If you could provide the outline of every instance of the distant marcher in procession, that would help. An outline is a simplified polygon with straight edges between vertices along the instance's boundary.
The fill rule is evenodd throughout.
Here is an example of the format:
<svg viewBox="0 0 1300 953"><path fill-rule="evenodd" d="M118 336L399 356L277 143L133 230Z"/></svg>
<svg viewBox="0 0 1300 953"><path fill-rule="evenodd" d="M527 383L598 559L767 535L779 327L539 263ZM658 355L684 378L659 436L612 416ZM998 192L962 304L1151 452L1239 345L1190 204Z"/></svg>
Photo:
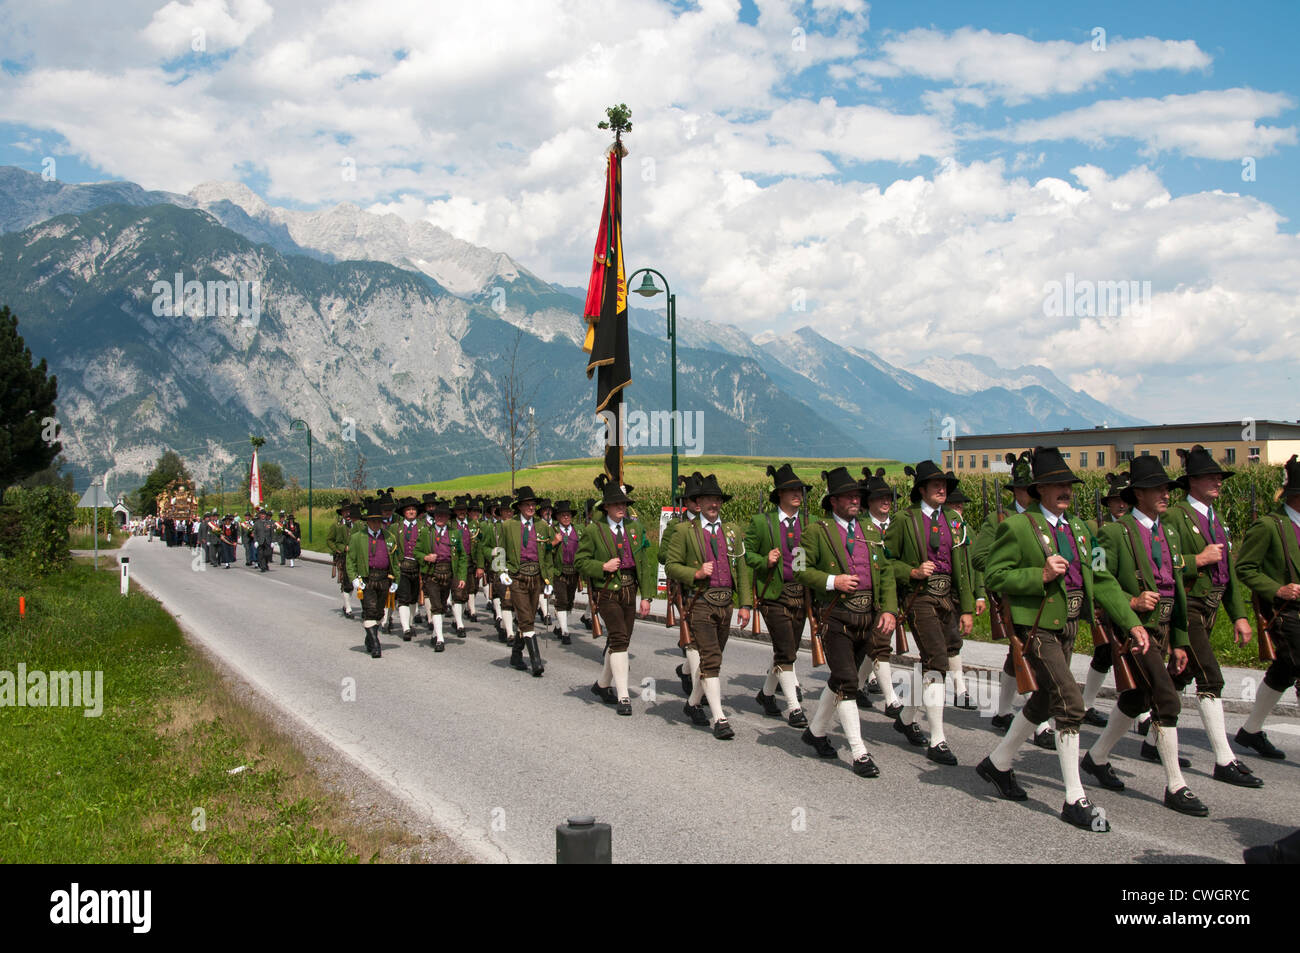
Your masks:
<svg viewBox="0 0 1300 953"><path fill-rule="evenodd" d="M721 506L732 497L722 492L714 474L700 478L689 492L701 506L700 519L677 531L670 542L666 565L667 574L682 585L683 599L689 598L684 608L693 639L699 648L700 670L684 711L695 725L708 725L709 720L700 707L701 699L707 699L715 738L728 740L734 737L734 731L724 715L721 702L720 669L731 626L733 598L739 596L738 624L742 629L749 624L752 605L751 570L744 558L744 528L732 525L723 525L720 516Z"/></svg>
<svg viewBox="0 0 1300 953"><path fill-rule="evenodd" d="M849 743L854 773L865 778L877 778L879 770L862 740L859 710L855 699L859 686L859 671L869 656L877 631L888 638L897 624L898 614L895 568L886 553L884 540L870 539L861 522L861 500L870 487L854 480L844 466L821 474L828 488L821 502L823 512L829 515L805 529L802 542L807 567L794 575L815 596L822 627L822 639L830 675L811 722L801 738L823 757L837 756L826 736L836 716Z"/></svg>
<svg viewBox="0 0 1300 953"><path fill-rule="evenodd" d="M808 721L800 702L802 695L795 669L798 650L807 620L804 585L796 579L797 556L805 529L802 504L811 487L798 478L790 464L770 465L766 469L774 484L767 497L776 509L754 515L744 536L745 558L753 575L756 610L761 612L771 637L772 663L756 698L759 705L766 715L779 716L783 713L774 696L779 687L784 697L788 722L794 728L808 728Z"/></svg>
<svg viewBox="0 0 1300 953"><path fill-rule="evenodd" d="M973 625L974 593L964 525L955 512L943 510L948 494L955 487L933 461L926 460L904 470L913 477L912 504L892 521L885 543L893 559L899 561L898 578L907 580L907 606L902 610L915 637L923 671L920 706L915 698L898 713L893 726L915 746L926 746L928 759L949 766L958 762L947 743L943 727L946 673L953 668L959 673L962 638L970 633ZM915 719L919 708L925 709L930 730L928 741Z"/></svg>
<svg viewBox="0 0 1300 953"><path fill-rule="evenodd" d="M615 704L618 715L631 716L628 649L636 615L647 617L656 590L657 570L650 556L649 541L640 522L628 517L628 509L633 503L627 492L633 487L616 485L602 473L594 483L603 496L596 509L604 516L603 520L592 522L580 536L572 529L566 534L562 532L564 545L576 545L574 582L578 573L591 580L589 592L593 611L598 613L606 640L601 674L590 689L607 704ZM571 517L572 509L565 500L556 510ZM564 548L557 545L557 564L562 564Z"/></svg>
<svg viewBox="0 0 1300 953"><path fill-rule="evenodd" d="M859 673L859 689L856 699L859 709L873 709L870 693L883 694L888 718L892 718L901 706L892 683L892 666L893 638L874 629L868 657L863 660ZM895 493L885 480L885 468L879 467L873 472L868 468L862 469L866 497L862 504L863 512L862 527L868 540L883 541L890 525Z"/></svg>
<svg viewBox="0 0 1300 953"><path fill-rule="evenodd" d="M972 544L959 546L960 557L966 561L966 574L970 577L976 616L981 615L987 607L983 584L983 573L975 571L971 557L974 541L965 537L961 542ZM954 707L966 710L976 710L979 706L970 698L961 657L959 653L950 659L949 674L952 678L954 689ZM961 489L958 478L952 470L945 471L945 477L952 488L945 505L959 516L964 535L967 525L964 516L964 504L971 502Z"/></svg>
<svg viewBox="0 0 1300 953"><path fill-rule="evenodd" d="M994 750L977 766L978 775L993 784L1005 800L1025 800L1028 796L1015 780L1011 765L1019 749L1046 717L1055 718L1057 754L1066 794L1060 817L1081 829L1103 832L1110 830L1104 811L1088 801L1079 774L1079 729L1085 712L1081 691L1071 672L1070 661L1080 618L1090 618L1093 604L1102 605L1117 626L1141 644L1148 638L1122 589L1104 568L1094 568L1088 531L1083 522L1065 515L1073 499L1073 484L1082 483L1068 467L1057 448L1035 448L1028 493L1035 505L1001 522L987 562L988 586L1009 600L1014 627L1024 646L1024 655L1038 686Z"/></svg>
<svg viewBox="0 0 1300 953"><path fill-rule="evenodd" d="M1122 490L1122 497L1133 509L1117 522L1103 526L1101 539L1107 571L1118 581L1149 638L1134 634L1131 656L1136 676L1136 689L1120 693L1103 732L1086 755L1081 765L1109 790L1121 791L1125 787L1109 762L1114 747L1141 712L1151 708L1157 755L1166 772L1165 806L1191 816L1207 816L1208 810L1189 788L1181 772L1177 728L1181 705L1173 680L1187 666L1187 600L1182 580L1184 564L1176 533L1170 532L1165 524L1173 482L1156 457L1142 455L1131 460L1129 486Z"/></svg>
<svg viewBox="0 0 1300 953"><path fill-rule="evenodd" d="M329 531L326 538L326 547L333 560L334 570L342 595L342 608L344 616L349 619L354 619L354 614L351 607L350 595L353 591L352 576L349 572L346 565L349 542L360 516L360 506L353 503L349 503L335 510L340 518Z"/></svg>
<svg viewBox="0 0 1300 953"><path fill-rule="evenodd" d="M553 526L553 502L548 498L542 497L538 502L536 517L543 523L549 526ZM538 620L549 626L550 610L547 593L543 592L539 597L537 610ZM551 586L553 597L554 589L554 582ZM548 546L552 545L548 539Z"/></svg>
<svg viewBox="0 0 1300 953"><path fill-rule="evenodd" d="M268 572L272 553L273 523L269 513L264 509L260 509L254 524L254 537L257 549L256 556L260 572Z"/></svg>
<svg viewBox="0 0 1300 953"><path fill-rule="evenodd" d="M1222 604L1232 622L1235 642L1244 645L1252 639L1252 629L1246 617L1244 587L1239 580L1230 539L1214 508L1220 496L1222 484L1233 472L1224 470L1201 445L1176 451L1184 463L1184 474L1175 482L1188 495L1169 509L1164 523L1177 540L1184 560L1183 583L1186 592L1188 625L1187 666L1172 681L1180 692L1195 680L1199 712L1214 754L1213 779L1248 789L1262 787L1264 782L1233 755L1227 738L1222 699L1224 678L1209 637Z"/></svg>
<svg viewBox="0 0 1300 953"><path fill-rule="evenodd" d="M468 539L473 541L470 555L471 568L467 593L467 611L470 622L477 623L477 592L483 589L485 582L484 566L479 561L481 557L480 542L483 531L483 501L478 497L468 496L467 518L461 530L469 529Z"/></svg>
<svg viewBox="0 0 1300 953"><path fill-rule="evenodd" d="M1083 698L1085 709L1084 722L1095 727L1105 727L1107 717L1095 708L1096 699L1107 675L1113 668L1112 646L1094 637L1094 650L1085 680ZM1106 473L1107 489L1101 500L1107 511L1100 524L1094 519L1086 522L1095 537L1100 537L1101 526L1115 522L1129 511L1129 506L1120 495L1120 491L1129 485L1129 473ZM1104 608L1101 612L1104 618Z"/></svg>
<svg viewBox="0 0 1300 953"><path fill-rule="evenodd" d="M451 590L451 606L454 630L457 637L465 638L465 607L469 604L472 620L473 594L477 586L474 562L477 543L477 531L468 520L469 496L456 496L451 506L453 518L451 525L455 534L458 563L463 564L457 577L458 583Z"/></svg>
<svg viewBox="0 0 1300 953"><path fill-rule="evenodd" d="M520 671L530 667L533 677L541 677L545 668L535 630L538 601L541 596L551 594L550 540L553 534L550 525L535 517L538 498L529 486L518 488L516 499L511 504L516 516L502 524L500 537L505 559L505 568L502 581L508 586L519 631L512 648L510 664ZM527 648L530 662L525 666L522 655Z"/></svg>
<svg viewBox="0 0 1300 953"><path fill-rule="evenodd" d="M255 561L254 521L251 512L246 512L240 525L240 532L245 552L245 566L252 566Z"/></svg>
<svg viewBox="0 0 1300 953"><path fill-rule="evenodd" d="M552 540L554 578L553 576L555 622L554 631L563 645L572 644L569 632L569 617L581 577L576 562L583 533L573 524L574 509L570 500L555 501L553 512L556 521L553 525L555 534Z"/></svg>
<svg viewBox="0 0 1300 953"><path fill-rule="evenodd" d="M1235 737L1237 744L1269 759L1283 759L1286 755L1270 742L1264 730L1264 723L1284 692L1300 680L1300 460L1293 454L1285 464L1281 505L1273 512L1264 514L1247 532L1243 540L1237 564L1238 577L1258 599L1261 619L1273 642L1275 655L1258 690L1253 710Z"/></svg>
<svg viewBox="0 0 1300 953"><path fill-rule="evenodd" d="M689 475L679 475L678 482L682 489L680 510L676 516L667 521L660 540L658 562L666 567L668 549L673 535L681 528L699 519L700 503L691 495L693 486L703 477L698 471ZM689 698L699 674L700 657L698 646L692 638L682 649L687 662L676 666L676 672L681 682L684 694ZM667 581L667 600L675 605L682 594L681 584L668 576Z"/></svg>
<svg viewBox="0 0 1300 953"><path fill-rule="evenodd" d="M224 568L229 569L235 559L238 536L238 529L231 514L226 514L222 522L220 543L221 547L221 562Z"/></svg>
<svg viewBox="0 0 1300 953"><path fill-rule="evenodd" d="M284 547L287 552L288 564L290 568L295 568L295 560L301 556L301 527L293 513L289 513L284 525Z"/></svg>
<svg viewBox="0 0 1300 953"><path fill-rule="evenodd" d="M354 533L350 539L346 563L347 573L351 577L353 586L361 595L363 624L365 633L365 646L374 659L382 656L379 630L388 595L397 591L398 585L395 578L399 566L400 551L397 539L383 527L383 512L377 499L369 499L364 502L362 515L366 524L366 531Z"/></svg>
<svg viewBox="0 0 1300 953"><path fill-rule="evenodd" d="M412 624L412 608L418 601L421 588L421 567L417 558L417 549L419 542L422 522L419 518L420 503L413 497L406 497L395 503L394 509L402 517L389 527L397 542L397 588L395 598L401 630L401 636L404 641L411 641L413 635ZM446 525L446 516L449 512L444 505L443 527Z"/></svg>
<svg viewBox="0 0 1300 953"><path fill-rule="evenodd" d="M420 521L414 551L426 600L430 629L434 636L430 646L437 652L445 651L443 631L444 609L454 592L465 588L468 571L468 558L463 548L460 528L450 524L451 509L446 500L436 500L431 516ZM397 528L400 542L405 545L405 523ZM456 635L463 638L466 634L457 617Z"/></svg>

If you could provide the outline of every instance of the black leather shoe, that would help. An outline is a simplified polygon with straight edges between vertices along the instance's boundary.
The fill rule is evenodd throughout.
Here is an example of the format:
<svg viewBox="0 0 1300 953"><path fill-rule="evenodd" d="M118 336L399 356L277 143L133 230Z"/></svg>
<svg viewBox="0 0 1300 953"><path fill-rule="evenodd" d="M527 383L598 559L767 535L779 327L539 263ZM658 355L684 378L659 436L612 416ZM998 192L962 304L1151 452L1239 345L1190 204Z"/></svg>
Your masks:
<svg viewBox="0 0 1300 953"><path fill-rule="evenodd" d="M516 640L512 650L510 661L510 665L517 670L528 671L528 666L523 659L523 647L522 640Z"/></svg>
<svg viewBox="0 0 1300 953"><path fill-rule="evenodd" d="M1104 728L1107 723L1107 718L1094 708L1088 708L1085 713L1083 721L1092 726Z"/></svg>
<svg viewBox="0 0 1300 953"><path fill-rule="evenodd" d="M767 695L760 689L756 697L758 703L763 710L765 714L772 716L780 716L782 711L772 695Z"/></svg>
<svg viewBox="0 0 1300 953"><path fill-rule="evenodd" d="M1055 730L1049 728L1034 736L1033 743L1037 746L1046 750L1057 750Z"/></svg>
<svg viewBox="0 0 1300 953"><path fill-rule="evenodd" d="M1254 733L1248 732L1243 727L1238 730L1234 739L1238 745L1254 750L1260 756L1271 759L1285 759L1285 754L1271 743L1263 730Z"/></svg>
<svg viewBox="0 0 1300 953"><path fill-rule="evenodd" d="M685 669L684 665L680 664L676 668L676 672L681 682L683 692L689 697L693 687L690 673Z"/></svg>
<svg viewBox="0 0 1300 953"><path fill-rule="evenodd" d="M903 708L901 703L897 702L891 705L887 705L884 712L887 717L893 720L898 720Z"/></svg>
<svg viewBox="0 0 1300 953"><path fill-rule="evenodd" d="M521 636L521 640L525 643L529 656L532 677L540 677L544 674L545 668L544 661L541 656L540 649L536 635L532 634L525 638Z"/></svg>
<svg viewBox="0 0 1300 953"><path fill-rule="evenodd" d="M435 639L432 647L435 652L440 653L445 651L445 644L443 640Z"/></svg>
<svg viewBox="0 0 1300 953"><path fill-rule="evenodd" d="M370 628L368 626L365 630L365 650L369 653L373 653L375 640Z"/></svg>
<svg viewBox="0 0 1300 953"><path fill-rule="evenodd" d="M873 675L868 679L867 690L872 694L883 694L883 690L880 686L877 676Z"/></svg>
<svg viewBox="0 0 1300 953"><path fill-rule="evenodd" d="M991 783L998 789L999 795L1002 799L1017 801L1027 800L1027 794L1016 782L1013 770L1001 771L994 766L990 758L986 757L976 767L977 774L983 779Z"/></svg>
<svg viewBox="0 0 1300 953"><path fill-rule="evenodd" d="M390 617L386 624L385 622L384 629L386 634L392 634L393 625L393 621L391 617Z"/></svg>
<svg viewBox="0 0 1300 953"><path fill-rule="evenodd" d="M561 633L559 638L561 645L571 645L571 637L566 633Z"/></svg>
<svg viewBox="0 0 1300 953"><path fill-rule="evenodd" d="M896 718L894 722L894 729L905 736L911 745L920 747L928 745L926 735L922 732L917 723L913 723L905 725L900 718Z"/></svg>
<svg viewBox="0 0 1300 953"><path fill-rule="evenodd" d="M593 683L591 687L591 691L606 704L616 704L618 700L613 686L602 687L597 683Z"/></svg>
<svg viewBox="0 0 1300 953"><path fill-rule="evenodd" d="M684 705L684 711L694 725L699 726L709 726L709 721L701 705L697 705L693 706L688 703Z"/></svg>
<svg viewBox="0 0 1300 953"><path fill-rule="evenodd" d="M354 620L356 617L353 611L349 610L345 610L343 614L346 619L350 620Z"/></svg>
<svg viewBox="0 0 1300 953"><path fill-rule="evenodd" d="M1213 772L1213 779L1237 786L1252 788L1258 788L1263 786L1263 780L1253 775L1247 767L1239 761L1235 760L1226 765L1215 765Z"/></svg>
<svg viewBox="0 0 1300 953"><path fill-rule="evenodd" d="M1081 829L1097 832L1109 832L1111 829L1104 810L1092 804L1085 797L1074 803L1063 805L1061 813L1062 819Z"/></svg>
<svg viewBox="0 0 1300 953"><path fill-rule="evenodd" d="M463 625L461 626L457 626L454 633L457 637L462 639L466 638L466 630Z"/></svg>
<svg viewBox="0 0 1300 953"><path fill-rule="evenodd" d="M1144 741L1141 746L1140 751L1141 757L1153 763L1160 763L1160 756L1156 746ZM1179 756L1179 768L1190 768L1191 764L1189 759Z"/></svg>
<svg viewBox="0 0 1300 953"><path fill-rule="evenodd" d="M1117 776L1109 762L1098 766L1092 759L1090 752L1087 752L1081 762L1080 767L1094 777L1101 786L1109 790L1120 791L1124 790L1125 785Z"/></svg>
<svg viewBox="0 0 1300 953"><path fill-rule="evenodd" d="M867 778L874 778L878 777L880 773L878 768L868 753L853 761L853 771L856 776Z"/></svg>
<svg viewBox="0 0 1300 953"><path fill-rule="evenodd" d="M814 748L819 756L823 758L836 758L837 754L836 750L829 742L826 737L819 737L812 734L810 729L806 729L801 736L801 740Z"/></svg>
<svg viewBox="0 0 1300 953"><path fill-rule="evenodd" d="M1134 729L1137 733L1145 737L1148 735L1151 723L1151 719L1145 719L1147 720L1135 722Z"/></svg>
<svg viewBox="0 0 1300 953"><path fill-rule="evenodd" d="M992 727L998 731L1004 733L1008 730L1014 719L1014 714L1008 714L1006 715L994 715L990 720Z"/></svg>
<svg viewBox="0 0 1300 953"><path fill-rule="evenodd" d="M579 618L581 622L589 631L592 627L592 622L590 616L584 615Z"/></svg>
<svg viewBox="0 0 1300 953"><path fill-rule="evenodd" d="M735 733L725 718L717 720L713 726L713 734L716 739L721 740L729 740L734 738Z"/></svg>
<svg viewBox="0 0 1300 953"><path fill-rule="evenodd" d="M856 692L855 701L858 708L862 710L873 710L873 705L867 692L861 689Z"/></svg>
<svg viewBox="0 0 1300 953"><path fill-rule="evenodd" d="M371 653L372 658L378 659L382 657L382 647L378 635L377 633L374 637L373 647Z"/></svg>
<svg viewBox="0 0 1300 953"><path fill-rule="evenodd" d="M411 641L412 637L412 629L404 629L401 634L402 640L407 642Z"/></svg>
<svg viewBox="0 0 1300 953"><path fill-rule="evenodd" d="M978 710L978 705L972 701L968 692L964 692L961 696L954 696L954 708L961 710Z"/></svg>
<svg viewBox="0 0 1300 953"><path fill-rule="evenodd" d="M621 716L631 716L632 712L632 707L628 698L624 698L617 702L617 714Z"/></svg>
<svg viewBox="0 0 1300 953"><path fill-rule="evenodd" d="M1209 812L1202 802L1192 793L1188 787L1183 787L1178 792L1172 793L1165 789L1164 804L1177 812L1191 816L1202 817L1208 816Z"/></svg>
<svg viewBox="0 0 1300 953"><path fill-rule="evenodd" d="M809 723L805 714L802 709L796 708L789 713L788 722L791 727L800 728L807 728Z"/></svg>
<svg viewBox="0 0 1300 953"><path fill-rule="evenodd" d="M956 757L951 751L945 740L937 745L927 747L927 758L932 761L946 765L954 766L958 764Z"/></svg>

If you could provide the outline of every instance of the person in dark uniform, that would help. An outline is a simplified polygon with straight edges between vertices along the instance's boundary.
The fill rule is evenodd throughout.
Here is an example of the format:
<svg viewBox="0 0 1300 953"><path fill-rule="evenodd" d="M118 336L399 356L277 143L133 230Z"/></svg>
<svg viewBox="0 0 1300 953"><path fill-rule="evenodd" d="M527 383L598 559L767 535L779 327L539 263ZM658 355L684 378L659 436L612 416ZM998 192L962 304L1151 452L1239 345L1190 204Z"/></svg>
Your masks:
<svg viewBox="0 0 1300 953"><path fill-rule="evenodd" d="M350 595L353 591L352 578L347 569L346 563L349 541L355 529L355 522L360 519L360 507L352 502L336 509L341 519L330 529L326 539L326 546L333 559L335 577L338 581L342 596L344 616L349 619L355 618L351 608Z"/></svg>
<svg viewBox="0 0 1300 953"><path fill-rule="evenodd" d="M301 551L301 528L293 513L289 513L283 527L283 546L287 553L288 564L290 568L294 568L296 559L300 557Z"/></svg>
<svg viewBox="0 0 1300 953"><path fill-rule="evenodd" d="M554 632L564 646L571 644L568 617L573 607L580 577L576 564L582 533L573 523L574 510L570 500L558 500L553 507L553 514L556 520L553 526L555 533L551 542L552 554L555 620Z"/></svg>
<svg viewBox="0 0 1300 953"><path fill-rule="evenodd" d="M264 573L269 571L269 565L272 552L273 524L267 511L262 509L254 523L254 536L257 547L257 558L259 570Z"/></svg>
<svg viewBox="0 0 1300 953"><path fill-rule="evenodd" d="M403 641L410 641L412 637L412 607L418 600L421 587L421 569L417 557L417 549L420 537L419 502L412 497L406 497L396 503L394 509L402 517L389 527L398 544L396 554L398 572L395 599ZM444 514L449 513L444 504L442 510ZM445 527L445 514L442 521Z"/></svg>
<svg viewBox="0 0 1300 953"><path fill-rule="evenodd" d="M394 578L399 566L399 545L397 539L384 529L382 510L377 499L369 499L364 502L363 516L366 522L366 531L352 534L349 544L346 566L354 587L361 595L366 648L375 659L382 656L379 630L388 595L397 591L398 585Z"/></svg>
<svg viewBox="0 0 1300 953"><path fill-rule="evenodd" d="M427 518L421 522L414 553L420 570L421 583L424 589L433 639L431 644L435 651L442 652L445 648L443 635L444 607L455 592L465 590L469 561L464 547L460 529L449 523L451 510L446 500L439 500L434 507L431 520ZM457 637L464 637L464 626L456 625Z"/></svg>

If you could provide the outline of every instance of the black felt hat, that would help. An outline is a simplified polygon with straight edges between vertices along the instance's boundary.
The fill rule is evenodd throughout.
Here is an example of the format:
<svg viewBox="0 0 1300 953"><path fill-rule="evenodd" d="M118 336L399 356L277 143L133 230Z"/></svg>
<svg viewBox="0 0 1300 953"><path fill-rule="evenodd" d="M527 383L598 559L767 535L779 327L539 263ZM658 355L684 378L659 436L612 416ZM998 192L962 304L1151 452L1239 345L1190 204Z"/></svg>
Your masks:
<svg viewBox="0 0 1300 953"><path fill-rule="evenodd" d="M530 486L522 486L518 488L515 499L509 505L517 511L520 505L525 502L531 501L538 504L542 499L535 494Z"/></svg>
<svg viewBox="0 0 1300 953"><path fill-rule="evenodd" d="M634 488L629 485L620 485L611 480L604 472L594 479L593 484L602 494L602 500L595 504L595 508L604 512L605 505L623 503L629 505L634 505L634 501L629 497L628 492Z"/></svg>
<svg viewBox="0 0 1300 953"><path fill-rule="evenodd" d="M913 485L909 494L912 504L919 503L922 497L921 487L929 481L937 479L945 480L948 493L956 489L958 481L956 477L945 473L932 460L922 460L915 467L909 466L904 467L904 474L913 477Z"/></svg>
<svg viewBox="0 0 1300 953"><path fill-rule="evenodd" d="M965 495L960 486L959 480L951 470L944 475L949 478L950 486L953 481L957 481L957 485L951 488L946 498L945 505L950 504L962 504L971 502L971 499Z"/></svg>
<svg viewBox="0 0 1300 953"><path fill-rule="evenodd" d="M1224 470L1214 458L1211 452L1199 444L1194 446L1189 450L1180 448L1175 451L1181 459L1184 467L1184 473L1175 480L1175 484L1185 491L1189 489L1189 478L1210 475L1219 475L1226 479L1233 475L1234 471Z"/></svg>
<svg viewBox="0 0 1300 953"><path fill-rule="evenodd" d="M1120 491L1121 499L1132 507L1138 504L1133 490L1137 488L1155 488L1164 486L1172 489L1175 485L1158 459L1153 456L1146 455L1133 458L1130 464L1130 484Z"/></svg>
<svg viewBox="0 0 1300 953"><path fill-rule="evenodd" d="M574 514L575 510L570 500L557 500L553 506L553 515L557 517L564 513Z"/></svg>
<svg viewBox="0 0 1300 953"><path fill-rule="evenodd" d="M826 484L827 489L821 500L822 509L827 512L831 510L830 501L831 497L853 492L857 492L862 497L867 491L867 487L852 477L846 467L841 466L828 471L822 471L820 477Z"/></svg>
<svg viewBox="0 0 1300 953"><path fill-rule="evenodd" d="M694 499L705 496L719 496L724 503L732 499L732 495L724 493L720 488L715 474L709 474L695 483L694 487L688 487L687 497Z"/></svg>
<svg viewBox="0 0 1300 953"><path fill-rule="evenodd" d="M778 468L769 464L766 469L767 475L773 478L774 484L773 488L769 493L769 501L774 504L779 503L780 493L784 490L801 490L805 495L812 489L811 485L805 483L795 474L791 464L785 463Z"/></svg>
<svg viewBox="0 0 1300 953"><path fill-rule="evenodd" d="M885 480L886 468L878 467L873 473L870 468L864 467L861 471L864 477L863 484L868 500L879 497L893 497L894 491Z"/></svg>
<svg viewBox="0 0 1300 953"><path fill-rule="evenodd" d="M1284 482L1280 492L1284 496L1300 493L1300 458L1294 453L1284 465Z"/></svg>
<svg viewBox="0 0 1300 953"><path fill-rule="evenodd" d="M1107 490L1101 499L1104 504L1112 499L1122 498L1121 491L1129 485L1130 481L1130 474L1122 472L1120 473L1106 473L1105 478L1107 485Z"/></svg>

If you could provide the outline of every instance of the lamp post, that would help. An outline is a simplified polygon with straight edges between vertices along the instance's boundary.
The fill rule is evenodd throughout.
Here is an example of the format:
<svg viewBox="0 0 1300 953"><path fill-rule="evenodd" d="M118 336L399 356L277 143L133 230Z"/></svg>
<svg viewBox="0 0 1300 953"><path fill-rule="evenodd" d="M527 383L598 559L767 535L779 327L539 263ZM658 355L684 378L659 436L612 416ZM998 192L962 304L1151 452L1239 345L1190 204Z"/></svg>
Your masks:
<svg viewBox="0 0 1300 953"><path fill-rule="evenodd" d="M676 342L676 321L675 298L665 277L653 268L642 268L633 272L627 279L629 289L636 274L645 273L641 286L632 290L645 297L653 297L661 292L651 276L656 275L663 281L667 292L666 309L666 333L670 348L671 409L670 421L672 441L670 497L676 498L679 462L678 457L678 440Z"/></svg>
<svg viewBox="0 0 1300 953"><path fill-rule="evenodd" d="M289 427L290 431L297 429L300 424L301 429L305 429L307 436L308 462L309 463L308 484L308 540L312 542L312 433L310 427L304 419L294 419Z"/></svg>

